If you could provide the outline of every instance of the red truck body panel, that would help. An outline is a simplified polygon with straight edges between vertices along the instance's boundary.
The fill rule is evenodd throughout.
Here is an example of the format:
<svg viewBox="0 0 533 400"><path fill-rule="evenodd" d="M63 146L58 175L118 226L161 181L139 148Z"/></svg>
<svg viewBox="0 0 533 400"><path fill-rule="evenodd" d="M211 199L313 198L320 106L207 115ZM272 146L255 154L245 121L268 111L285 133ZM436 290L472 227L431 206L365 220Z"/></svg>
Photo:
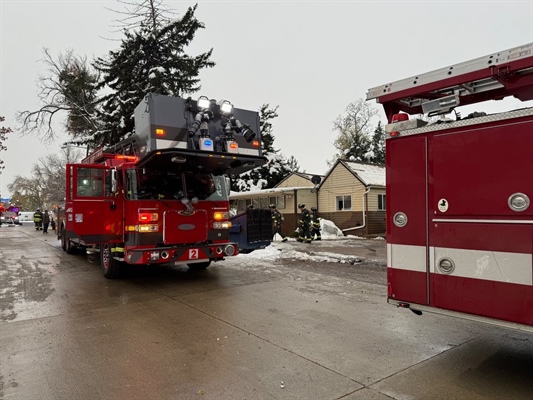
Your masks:
<svg viewBox="0 0 533 400"><path fill-rule="evenodd" d="M436 110L436 114L448 113L459 104L468 104L512 95L523 100L530 99L533 92L533 44L498 53L497 69L490 61L496 59L494 55L370 90L368 98L376 98L385 108L391 123L386 126L387 256L388 302L417 311L428 311L459 316L517 329L533 332L533 203L533 109L527 108L489 115L482 113L430 123L414 118L396 117L392 112L404 111L414 113L427 109ZM447 101L454 104L448 109L444 106Z"/></svg>

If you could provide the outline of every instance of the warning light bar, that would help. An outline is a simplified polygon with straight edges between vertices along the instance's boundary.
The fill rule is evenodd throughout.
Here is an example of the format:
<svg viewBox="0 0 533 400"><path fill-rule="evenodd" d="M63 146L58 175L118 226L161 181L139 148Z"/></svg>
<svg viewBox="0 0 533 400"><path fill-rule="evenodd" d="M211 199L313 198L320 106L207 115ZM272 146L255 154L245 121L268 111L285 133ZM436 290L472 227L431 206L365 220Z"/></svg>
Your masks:
<svg viewBox="0 0 533 400"><path fill-rule="evenodd" d="M136 162L138 159L139 158L135 156L117 155L116 154L115 159L123 159L124 161L131 162Z"/></svg>

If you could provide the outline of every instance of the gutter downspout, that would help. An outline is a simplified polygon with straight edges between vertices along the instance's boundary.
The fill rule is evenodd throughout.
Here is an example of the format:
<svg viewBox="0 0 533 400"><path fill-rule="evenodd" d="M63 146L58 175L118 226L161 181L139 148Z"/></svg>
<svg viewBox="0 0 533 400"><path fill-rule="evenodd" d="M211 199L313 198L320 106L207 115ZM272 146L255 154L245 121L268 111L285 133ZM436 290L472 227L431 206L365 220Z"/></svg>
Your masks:
<svg viewBox="0 0 533 400"><path fill-rule="evenodd" d="M370 191L370 187L367 187L365 192L364 192L362 196L363 212L363 222L362 226L353 227L351 228L343 229L342 232L344 232L361 229L365 228L366 224L366 196L369 192Z"/></svg>

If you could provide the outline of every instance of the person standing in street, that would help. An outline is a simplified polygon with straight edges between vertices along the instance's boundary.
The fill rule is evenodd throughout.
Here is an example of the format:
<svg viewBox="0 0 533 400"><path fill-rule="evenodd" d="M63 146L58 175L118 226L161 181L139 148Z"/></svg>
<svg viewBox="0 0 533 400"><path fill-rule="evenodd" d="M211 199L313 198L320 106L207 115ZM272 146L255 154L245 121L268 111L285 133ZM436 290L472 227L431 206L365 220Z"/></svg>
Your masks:
<svg viewBox="0 0 533 400"><path fill-rule="evenodd" d="M48 210L44 210L43 219L43 234L48 233L48 228L50 221L50 216Z"/></svg>
<svg viewBox="0 0 533 400"><path fill-rule="evenodd" d="M311 236L312 240L321 240L320 218L319 217L318 212L316 207L311 207L312 222L311 223Z"/></svg>
<svg viewBox="0 0 533 400"><path fill-rule="evenodd" d="M33 216L33 218L35 225L35 229L37 230L41 230L42 228L43 215L39 208L37 209Z"/></svg>
<svg viewBox="0 0 533 400"><path fill-rule="evenodd" d="M309 211L305 208L305 204L302 203L297 206L301 210L301 214L299 222L299 234L298 241L308 243L308 244L312 242L310 231L311 217Z"/></svg>
<svg viewBox="0 0 533 400"><path fill-rule="evenodd" d="M273 231L273 237L277 234L279 234L282 238L281 242L285 242L289 239L282 233L281 225L282 225L283 218L281 214L277 209L275 204L271 204L270 206L272 215Z"/></svg>

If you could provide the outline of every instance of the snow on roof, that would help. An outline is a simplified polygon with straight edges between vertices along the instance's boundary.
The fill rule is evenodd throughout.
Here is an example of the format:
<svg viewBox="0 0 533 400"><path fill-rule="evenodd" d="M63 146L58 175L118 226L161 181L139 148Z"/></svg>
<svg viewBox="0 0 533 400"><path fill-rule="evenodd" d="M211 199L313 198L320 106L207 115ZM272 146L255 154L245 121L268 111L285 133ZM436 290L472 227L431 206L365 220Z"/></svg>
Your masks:
<svg viewBox="0 0 533 400"><path fill-rule="evenodd" d="M326 175L316 174L312 174L303 172L294 172L294 174L298 175L304 178L305 179L311 180L313 176L320 176L322 178L326 177L324 176Z"/></svg>
<svg viewBox="0 0 533 400"><path fill-rule="evenodd" d="M271 194L276 194L286 192L293 192L297 190L310 190L314 188L308 186L306 187L286 187L274 188L258 190L241 192L237 192L231 191L229 196L231 199L244 197L245 198L262 195L268 194L273 193Z"/></svg>
<svg viewBox="0 0 533 400"><path fill-rule="evenodd" d="M342 162L355 173L363 182L367 186L385 186L385 166L381 165L369 164L346 161Z"/></svg>

